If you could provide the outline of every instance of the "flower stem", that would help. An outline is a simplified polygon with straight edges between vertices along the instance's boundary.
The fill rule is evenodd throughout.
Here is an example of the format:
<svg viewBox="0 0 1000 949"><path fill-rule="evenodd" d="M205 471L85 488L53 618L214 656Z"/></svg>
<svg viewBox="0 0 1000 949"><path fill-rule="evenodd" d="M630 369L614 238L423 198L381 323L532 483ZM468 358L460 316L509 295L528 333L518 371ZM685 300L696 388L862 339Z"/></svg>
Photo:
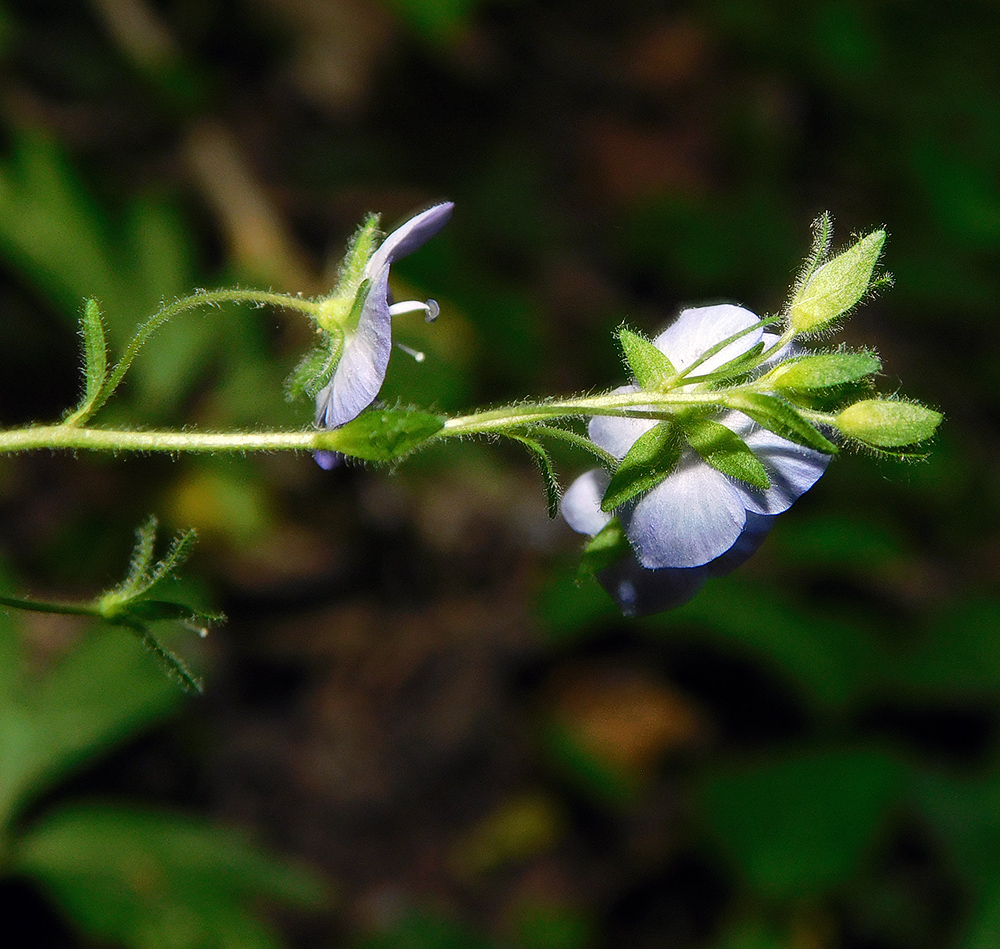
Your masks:
<svg viewBox="0 0 1000 949"><path fill-rule="evenodd" d="M62 424L47 426L34 426L0 432L0 454L43 449L67 449L71 450L161 452L203 452L298 451L337 450L337 432L316 430L277 432L223 432L134 431L90 428Z"/></svg>

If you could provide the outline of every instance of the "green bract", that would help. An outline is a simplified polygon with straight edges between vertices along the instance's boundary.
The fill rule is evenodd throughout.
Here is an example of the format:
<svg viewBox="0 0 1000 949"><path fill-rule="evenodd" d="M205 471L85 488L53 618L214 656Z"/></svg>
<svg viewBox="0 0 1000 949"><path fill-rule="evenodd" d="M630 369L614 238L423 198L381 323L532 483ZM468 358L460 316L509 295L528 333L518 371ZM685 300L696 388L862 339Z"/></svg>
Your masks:
<svg viewBox="0 0 1000 949"><path fill-rule="evenodd" d="M365 269L378 244L379 215L368 215L351 240L339 271L339 277L336 288L319 303L316 319L321 328L328 331L336 331L350 323L352 317L355 324L360 313L359 294L365 275Z"/></svg>
<svg viewBox="0 0 1000 949"><path fill-rule="evenodd" d="M618 338L628 366L638 386L644 389L656 390L678 375L676 370L668 357L650 341L623 326L618 329Z"/></svg>
<svg viewBox="0 0 1000 949"><path fill-rule="evenodd" d="M863 238L846 251L816 268L798 288L789 307L788 318L791 326L797 334L810 334L822 330L858 303L868 290L872 280L872 275L886 237L885 231L879 230Z"/></svg>

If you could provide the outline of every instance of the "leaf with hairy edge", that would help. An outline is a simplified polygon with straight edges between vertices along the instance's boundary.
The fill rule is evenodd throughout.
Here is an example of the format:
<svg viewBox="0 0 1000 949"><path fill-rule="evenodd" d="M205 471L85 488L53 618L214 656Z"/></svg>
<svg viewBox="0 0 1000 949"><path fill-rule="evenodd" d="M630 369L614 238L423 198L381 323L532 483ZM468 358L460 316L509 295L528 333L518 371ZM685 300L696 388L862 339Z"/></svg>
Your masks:
<svg viewBox="0 0 1000 949"><path fill-rule="evenodd" d="M107 373L107 350L103 323L99 307L95 299L90 299L86 302L81 324L81 329L84 340L85 372L86 378L85 387L84 406L89 405L97 396L104 384Z"/></svg>
<svg viewBox="0 0 1000 949"><path fill-rule="evenodd" d="M638 334L623 326L618 329L617 334L627 364L639 387L645 389L658 389L662 383L676 375L676 370L668 357L651 342Z"/></svg>
<svg viewBox="0 0 1000 949"><path fill-rule="evenodd" d="M727 475L762 490L770 489L771 483L764 466L740 436L724 425L706 418L691 418L683 422L684 433L689 443L707 464Z"/></svg>
<svg viewBox="0 0 1000 949"><path fill-rule="evenodd" d="M558 516L561 493L560 487L555 475L551 458L543 446L536 440L520 435L512 435L507 436L528 448L535 458L541 473L546 495L548 514L551 520Z"/></svg>
<svg viewBox="0 0 1000 949"><path fill-rule="evenodd" d="M836 387L859 381L881 370L881 361L875 353L864 351L851 352L842 351L830 353L809 355L791 359L776 367L761 381L776 389L804 391Z"/></svg>
<svg viewBox="0 0 1000 949"><path fill-rule="evenodd" d="M418 410L396 408L367 411L339 429L317 433L316 449L337 451L347 456L375 462L389 462L399 460L441 430L445 421L444 417Z"/></svg>
<svg viewBox="0 0 1000 949"><path fill-rule="evenodd" d="M778 397L756 393L734 391L727 395L726 403L729 407L740 411L765 428L795 443L829 454L836 454L839 450L837 446L826 438L788 403Z"/></svg>
<svg viewBox="0 0 1000 949"><path fill-rule="evenodd" d="M673 424L664 422L658 424L638 438L613 474L601 505L603 511L610 512L637 495L654 487L666 478L676 466L684 447L684 442Z"/></svg>

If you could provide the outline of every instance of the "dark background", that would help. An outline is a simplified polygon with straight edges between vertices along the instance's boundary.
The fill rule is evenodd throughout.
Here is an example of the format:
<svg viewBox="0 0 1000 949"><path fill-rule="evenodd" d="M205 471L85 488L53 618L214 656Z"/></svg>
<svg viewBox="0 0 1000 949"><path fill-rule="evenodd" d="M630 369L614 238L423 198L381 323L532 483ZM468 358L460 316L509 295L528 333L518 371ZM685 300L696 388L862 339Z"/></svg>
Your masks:
<svg viewBox="0 0 1000 949"><path fill-rule="evenodd" d="M436 296L443 308L436 326L400 317L395 338L428 352L423 365L394 354L384 395L444 411L619 385L624 376L610 332L623 321L652 335L684 304L733 299L763 314L779 311L820 211L832 211L840 243L880 225L889 231L884 260L897 285L854 315L832 343L876 346L887 368L879 384L943 409L947 420L928 460L909 465L845 453L780 523L755 559L678 611L639 622L622 620L597 585L573 583L579 536L547 516L532 460L498 443L447 444L390 471L352 467L327 474L302 455L224 459L33 454L0 465L0 552L10 587L63 597L92 595L121 575L134 527L153 511L168 528L197 527L202 541L183 574L191 592L230 617L203 643L182 635L173 645L202 669L208 689L164 725L79 772L59 795L99 795L178 807L239 828L328 877L337 896L322 912L278 919L291 945L889 949L1000 945L1000 677L996 446L1000 214L1000 20L994 3L939 4L915 0L703 3L344 0L4 2L0 13L0 423L53 420L78 397L77 320L84 296L97 295L118 349L164 297L234 282L314 295L329 288L344 243L366 211L380 211L387 229L434 200L457 202L447 230L393 270L398 295ZM230 308L179 318L145 352L106 424L212 428L303 427L312 408L283 401L282 381L309 342L309 328L294 313ZM86 630L31 619L24 637L40 669ZM559 451L567 483L589 459ZM35 924L52 908L9 898Z"/></svg>

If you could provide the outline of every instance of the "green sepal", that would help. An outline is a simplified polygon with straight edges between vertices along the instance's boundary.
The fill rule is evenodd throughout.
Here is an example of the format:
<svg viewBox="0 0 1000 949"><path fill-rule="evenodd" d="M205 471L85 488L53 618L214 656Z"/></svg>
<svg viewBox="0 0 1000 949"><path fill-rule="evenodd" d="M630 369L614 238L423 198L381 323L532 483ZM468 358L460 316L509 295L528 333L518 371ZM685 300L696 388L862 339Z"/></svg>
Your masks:
<svg viewBox="0 0 1000 949"><path fill-rule="evenodd" d="M341 333L320 331L321 343L305 355L287 379L284 386L286 400L291 401L304 394L313 399L328 384L339 362L342 349L343 337Z"/></svg>
<svg viewBox="0 0 1000 949"><path fill-rule="evenodd" d="M688 442L707 464L726 475L766 491L771 483L764 466L742 438L726 426L710 419L694 417L682 421L684 434Z"/></svg>
<svg viewBox="0 0 1000 949"><path fill-rule="evenodd" d="M642 389L656 390L666 381L677 375L676 370L669 358L650 341L642 336L623 326L617 330L618 340L628 367L638 386Z"/></svg>
<svg viewBox="0 0 1000 949"><path fill-rule="evenodd" d="M610 512L637 495L654 487L665 479L675 468L684 448L684 442L673 423L661 422L638 438L613 474L601 505L603 511Z"/></svg>
<svg viewBox="0 0 1000 949"><path fill-rule="evenodd" d="M595 576L601 571L613 565L632 552L622 524L618 517L614 517L604 528L587 543L583 550L578 568L578 577Z"/></svg>
<svg viewBox="0 0 1000 949"><path fill-rule="evenodd" d="M772 370L760 380L777 390L800 391L825 389L857 382L881 370L881 361L875 353L869 351L837 352L793 357Z"/></svg>
<svg viewBox="0 0 1000 949"><path fill-rule="evenodd" d="M366 266L377 248L379 234L378 227L379 219L377 215L369 215L353 236L339 270L337 284L334 290L319 302L316 319L321 328L329 331L341 327L355 325L359 298L362 302L367 291L364 278Z"/></svg>
<svg viewBox="0 0 1000 949"><path fill-rule="evenodd" d="M719 367L707 375L720 382L744 375L757 367L766 344L761 340L748 350ZM697 374L691 374L693 378Z"/></svg>
<svg viewBox="0 0 1000 949"><path fill-rule="evenodd" d="M862 238L847 250L815 268L810 276L800 282L789 307L789 321L795 332L806 334L821 330L856 305L869 289L876 264L886 237L885 230L879 230Z"/></svg>
<svg viewBox="0 0 1000 949"><path fill-rule="evenodd" d="M510 434L509 437L527 447L534 457L541 473L546 496L548 514L551 520L558 516L561 496L561 490L555 474L551 458L541 443L534 439L521 435Z"/></svg>
<svg viewBox="0 0 1000 949"><path fill-rule="evenodd" d="M734 391L727 395L726 405L731 408L742 412L763 427L782 437L801 445L829 454L838 454L838 447L825 437L792 406L779 397L757 393Z"/></svg>
<svg viewBox="0 0 1000 949"><path fill-rule="evenodd" d="M443 428L445 417L418 410L394 408L368 410L338 429L317 433L316 449L336 451L348 456L375 462L387 462L396 461L413 451Z"/></svg>
<svg viewBox="0 0 1000 949"><path fill-rule="evenodd" d="M871 399L856 403L842 410L836 418L837 427L847 436L868 445L878 448L900 448L922 442L934 435L943 418L942 414L917 403L899 400Z"/></svg>

